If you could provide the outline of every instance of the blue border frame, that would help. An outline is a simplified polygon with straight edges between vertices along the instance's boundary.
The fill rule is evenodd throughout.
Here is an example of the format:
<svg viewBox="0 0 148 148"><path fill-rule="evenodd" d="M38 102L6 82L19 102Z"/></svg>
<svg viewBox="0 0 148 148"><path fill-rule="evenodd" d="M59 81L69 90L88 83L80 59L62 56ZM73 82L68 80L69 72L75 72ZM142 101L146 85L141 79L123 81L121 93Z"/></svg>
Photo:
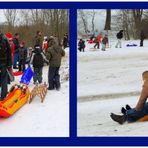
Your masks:
<svg viewBox="0 0 148 148"><path fill-rule="evenodd" d="M77 137L77 43L77 9L136 9L140 8L147 9L148 9L148 2L0 2L0 9L12 9L10 8L19 9L34 9L32 8L41 9L70 9L70 43L70 130L69 128L70 133L70 137L65 138L59 137L55 138L41 137L17 137L13 138L9 137L1 137L0 140L0 146L148 146L148 142L147 137Z"/></svg>

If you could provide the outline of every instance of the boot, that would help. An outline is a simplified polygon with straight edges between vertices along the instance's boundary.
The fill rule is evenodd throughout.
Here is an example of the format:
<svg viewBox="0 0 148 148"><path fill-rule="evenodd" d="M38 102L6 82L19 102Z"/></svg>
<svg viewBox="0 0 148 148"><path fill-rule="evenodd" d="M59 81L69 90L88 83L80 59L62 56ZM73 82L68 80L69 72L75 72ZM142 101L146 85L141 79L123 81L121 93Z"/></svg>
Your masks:
<svg viewBox="0 0 148 148"><path fill-rule="evenodd" d="M121 114L122 112L125 116L127 110L123 107L121 109Z"/></svg>
<svg viewBox="0 0 148 148"><path fill-rule="evenodd" d="M112 120L115 120L113 121L120 123L118 124L123 124L126 120L127 119L126 115L117 115L113 113L111 113L110 118L111 116Z"/></svg>
<svg viewBox="0 0 148 148"><path fill-rule="evenodd" d="M127 103L126 106L127 111L128 110L132 109Z"/></svg>

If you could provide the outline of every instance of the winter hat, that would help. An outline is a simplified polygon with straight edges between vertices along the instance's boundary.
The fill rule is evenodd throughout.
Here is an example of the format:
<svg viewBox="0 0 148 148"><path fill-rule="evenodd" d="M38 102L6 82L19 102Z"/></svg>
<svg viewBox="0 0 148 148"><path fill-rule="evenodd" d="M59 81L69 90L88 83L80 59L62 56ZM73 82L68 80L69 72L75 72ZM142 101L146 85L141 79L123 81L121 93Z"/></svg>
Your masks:
<svg viewBox="0 0 148 148"><path fill-rule="evenodd" d="M47 36L44 36L44 40L47 40Z"/></svg>
<svg viewBox="0 0 148 148"><path fill-rule="evenodd" d="M5 34L5 36L9 39L7 40L12 41L12 34L8 32L8 33Z"/></svg>

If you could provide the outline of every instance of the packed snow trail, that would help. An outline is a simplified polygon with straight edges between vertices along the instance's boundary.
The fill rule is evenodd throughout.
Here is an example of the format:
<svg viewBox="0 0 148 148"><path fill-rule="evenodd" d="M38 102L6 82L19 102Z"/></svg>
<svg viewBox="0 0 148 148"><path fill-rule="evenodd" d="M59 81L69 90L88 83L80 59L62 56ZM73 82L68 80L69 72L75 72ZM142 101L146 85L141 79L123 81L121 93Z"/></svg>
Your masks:
<svg viewBox="0 0 148 148"><path fill-rule="evenodd" d="M130 41L123 41L123 48L115 48L114 46L116 41L112 39L111 44L111 48L107 48L106 51L101 51L100 49L96 51L92 51L88 50L94 45L92 44L86 44L86 52L78 52L78 82L77 80L78 85L77 89L78 93L78 115L77 113L78 121L78 136L114 136L118 135L123 136L131 136L148 135L147 128L148 122L142 123L136 123L130 124L120 125L110 119L110 113L113 112L119 114L122 106L129 104L134 107L139 97L143 82L142 79L142 73L148 69L148 40L144 40L144 47L125 47ZM139 45L139 41L134 40L133 43Z"/></svg>
<svg viewBox="0 0 148 148"><path fill-rule="evenodd" d="M35 97L30 105L29 103L28 103L18 110L15 114L8 118L0 118L0 137L68 137L69 135L69 83L68 79L69 75L69 58L68 51L66 52L66 56L62 61L62 65L60 70L61 76L61 80L62 82L60 91L52 90L54 91L48 91L43 103L41 103L41 99L39 97ZM44 81L48 82L47 80L48 70L48 66L43 67L43 83ZM14 84L19 82L21 76L17 76L16 78L15 76L15 82L12 83L9 87ZM34 87L33 82L32 80L29 85L30 91Z"/></svg>

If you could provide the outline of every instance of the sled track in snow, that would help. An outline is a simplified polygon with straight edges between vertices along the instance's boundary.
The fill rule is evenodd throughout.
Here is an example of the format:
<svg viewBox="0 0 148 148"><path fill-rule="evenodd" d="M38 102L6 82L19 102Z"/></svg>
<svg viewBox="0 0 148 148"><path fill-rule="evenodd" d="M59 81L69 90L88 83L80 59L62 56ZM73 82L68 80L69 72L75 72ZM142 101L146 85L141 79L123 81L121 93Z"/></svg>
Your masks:
<svg viewBox="0 0 148 148"><path fill-rule="evenodd" d="M119 93L105 94L99 94L86 96L82 96L78 97L78 103L81 103L91 101L99 100L110 99L114 99L115 97L115 99L127 97L134 96L139 96L140 94L140 92L138 91L132 91L134 92L129 92Z"/></svg>

